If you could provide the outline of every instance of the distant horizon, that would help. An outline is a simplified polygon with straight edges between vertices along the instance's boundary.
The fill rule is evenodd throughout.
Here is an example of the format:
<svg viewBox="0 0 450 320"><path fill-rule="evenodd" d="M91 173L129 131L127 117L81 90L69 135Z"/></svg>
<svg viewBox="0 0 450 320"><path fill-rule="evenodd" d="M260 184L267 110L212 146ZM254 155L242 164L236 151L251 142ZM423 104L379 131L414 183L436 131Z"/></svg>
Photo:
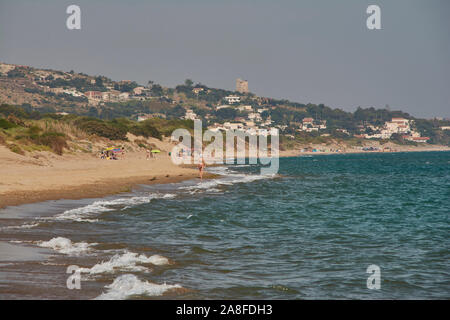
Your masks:
<svg viewBox="0 0 450 320"><path fill-rule="evenodd" d="M77 0L81 10L81 30L67 30L66 25L68 1L43 0L39 1L19 0L0 4L0 45L1 59L7 63L59 70L72 70L92 75L102 75L117 81L127 79L146 84L149 79L167 87L173 87L188 78L215 88L221 88L233 91L236 78L249 80L249 91L257 95L303 103L322 104L354 113L357 107L383 109L388 104L392 110L400 110L418 118L432 119L436 117L450 118L450 61L449 18L444 14L450 11L450 2L443 0L432 0L425 3L418 0L378 1L353 1L306 0L296 2L285 0L275 3L263 0L257 3L247 0L226 2L197 0L186 3L179 0L155 0L150 3L139 0L124 3L117 0L105 1ZM381 30L368 30L366 26L367 6L375 4L381 8Z"/></svg>

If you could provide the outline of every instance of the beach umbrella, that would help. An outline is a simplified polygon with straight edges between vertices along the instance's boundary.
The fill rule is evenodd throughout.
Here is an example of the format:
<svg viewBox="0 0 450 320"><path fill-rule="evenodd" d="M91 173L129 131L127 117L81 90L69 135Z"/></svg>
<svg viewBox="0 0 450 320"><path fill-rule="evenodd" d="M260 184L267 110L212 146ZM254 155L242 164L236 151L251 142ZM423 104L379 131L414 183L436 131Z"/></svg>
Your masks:
<svg viewBox="0 0 450 320"><path fill-rule="evenodd" d="M157 149L155 149L150 152L154 153L160 153L161 151Z"/></svg>
<svg viewBox="0 0 450 320"><path fill-rule="evenodd" d="M109 151L114 149L114 147L110 147L110 148L105 149L105 151Z"/></svg>

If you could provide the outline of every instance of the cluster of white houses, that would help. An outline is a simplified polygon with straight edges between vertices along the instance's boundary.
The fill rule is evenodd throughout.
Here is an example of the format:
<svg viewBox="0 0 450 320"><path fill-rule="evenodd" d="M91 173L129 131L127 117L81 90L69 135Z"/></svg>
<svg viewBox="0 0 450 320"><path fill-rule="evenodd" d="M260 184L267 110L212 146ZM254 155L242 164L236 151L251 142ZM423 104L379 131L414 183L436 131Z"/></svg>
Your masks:
<svg viewBox="0 0 450 320"><path fill-rule="evenodd" d="M252 135L261 135L265 136L278 134L278 128L272 127L271 126L273 122L270 116L266 116L265 120L261 114L266 111L268 111L268 108L254 108L250 105L235 105L240 102L240 97L236 96L228 96L223 99L229 104L218 105L214 108L217 110L228 108L233 108L245 114L246 116L236 117L233 122L215 123L207 128L215 132L219 131L238 130L243 131L247 134ZM194 120L198 120L199 118L195 112L191 109L187 109L185 114L184 119ZM204 118L210 118L211 114L207 114Z"/></svg>
<svg viewBox="0 0 450 320"><path fill-rule="evenodd" d="M354 135L357 137L369 139L390 139L393 134L400 134L403 139L416 142L423 143L427 142L430 138L428 137L422 137L420 133L413 129L413 120L401 118L392 118L392 120L387 122L382 126L377 127L372 125L361 126L361 130L366 131L369 127L373 133L368 134ZM316 120L312 118L304 118L297 131L312 132L327 129L326 120ZM337 129L337 131L350 135L348 131L344 129Z"/></svg>
<svg viewBox="0 0 450 320"><path fill-rule="evenodd" d="M45 86L43 86L44 91L51 92L58 94L63 93L71 95L75 97L81 97L83 96L87 98L90 105L97 105L101 102L120 102L127 101L133 99L144 100L145 96L137 92L142 92L142 87L137 87L133 89L133 93L126 92L122 92L117 90L111 89L108 91L87 91L83 93L78 91L74 88L70 88L66 89L60 87L52 88Z"/></svg>
<svg viewBox="0 0 450 320"><path fill-rule="evenodd" d="M83 93L76 90L76 88L67 88L67 89L59 87L53 88L51 88L47 86L43 86L43 91L46 92L51 92L57 94L66 94L71 95L75 97L81 97L85 95Z"/></svg>
<svg viewBox="0 0 450 320"><path fill-rule="evenodd" d="M378 127L370 125L366 127L372 130L372 134L367 134L361 135L367 139L389 139L394 134L400 134L403 139L416 142L423 143L427 142L431 138L427 137L422 137L421 134L412 128L413 124L413 120L406 119L402 118L392 118L392 120L387 122L382 126Z"/></svg>
<svg viewBox="0 0 450 320"><path fill-rule="evenodd" d="M226 97L225 100L230 102L230 104L216 106L216 110L227 108L234 108L242 112L246 113L246 117L236 117L233 122L215 123L207 128L214 131L241 130L252 135L267 135L279 129L283 130L286 126L279 126L271 127L273 122L269 116L264 120L261 114L269 109L265 108L254 108L249 105L236 105L236 101L235 97ZM413 120L401 118L392 118L392 120L387 122L382 126L378 127L372 125L362 126L361 130L371 129L372 133L368 134L354 135L357 137L369 139L389 139L394 134L400 134L405 140L423 143L428 141L430 137L422 137L420 133L413 129ZM300 132L316 132L327 129L327 125L326 120L316 120L310 117L303 119L297 130ZM195 120L199 119L193 110L186 110L185 119ZM338 129L339 132L349 135L348 131L344 129ZM210 114L205 117L208 118Z"/></svg>
<svg viewBox="0 0 450 320"><path fill-rule="evenodd" d="M246 134L251 135L259 135L263 136L274 135L280 134L278 128L270 127L272 128L249 127L242 123L236 122L232 123L230 122L226 122L222 124L215 123L214 125L208 127L208 130L215 132L219 132L220 131L224 132L229 131L242 131Z"/></svg>
<svg viewBox="0 0 450 320"><path fill-rule="evenodd" d="M150 89L142 86L138 86L133 89L132 92L123 92L106 87L110 90L104 92L98 91L88 91L83 94L88 98L89 103L95 105L101 102L117 102L126 101L132 99L145 100L150 93Z"/></svg>
<svg viewBox="0 0 450 320"><path fill-rule="evenodd" d="M326 124L326 120L315 120L312 118L308 117L303 119L302 122L297 130L298 131L312 132L315 131L323 130L327 128Z"/></svg>
<svg viewBox="0 0 450 320"><path fill-rule="evenodd" d="M148 98L147 92L149 92L149 89L144 87L138 87L134 88L132 92L122 92L111 88L107 91L91 91L81 92L76 90L76 88L67 88L67 89L59 87L51 88L47 86L43 86L43 90L47 92L52 92L56 94L64 93L71 95L75 97L81 97L83 96L87 98L90 105L97 105L102 102L121 102L131 100L144 100Z"/></svg>

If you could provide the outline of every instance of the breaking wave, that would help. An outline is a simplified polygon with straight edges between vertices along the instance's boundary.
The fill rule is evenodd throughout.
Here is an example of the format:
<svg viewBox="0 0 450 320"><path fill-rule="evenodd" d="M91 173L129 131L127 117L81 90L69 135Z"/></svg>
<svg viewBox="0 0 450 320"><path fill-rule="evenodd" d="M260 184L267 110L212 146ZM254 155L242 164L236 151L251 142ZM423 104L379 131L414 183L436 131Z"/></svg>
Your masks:
<svg viewBox="0 0 450 320"><path fill-rule="evenodd" d="M71 255L77 255L91 251L91 246L97 245L97 243L90 243L82 242L74 243L69 239L62 237L57 237L47 241L39 241L37 244L42 247L50 248L60 253Z"/></svg>
<svg viewBox="0 0 450 320"><path fill-rule="evenodd" d="M149 268L140 264L164 265L169 264L169 260L163 256L157 255L153 255L149 257L143 254L139 254L127 251L122 254L117 254L113 256L110 260L96 264L91 268L80 268L80 272L84 273L93 274L109 273L113 272L117 270L124 271L134 271L149 272Z"/></svg>
<svg viewBox="0 0 450 320"><path fill-rule="evenodd" d="M1 228L0 229L6 230L11 229L30 229L38 226L40 224L38 223L27 223L17 226L9 226Z"/></svg>
<svg viewBox="0 0 450 320"><path fill-rule="evenodd" d="M100 213L112 211L120 209L124 209L151 202L154 199L168 199L176 196L173 194L151 194L147 196L138 196L125 198L121 198L112 200L106 200L96 201L89 205L82 207L69 210L50 218L56 220L71 220L79 222L95 222L99 220L91 218Z"/></svg>
<svg viewBox="0 0 450 320"><path fill-rule="evenodd" d="M118 277L109 285L105 286L106 289L108 289L106 293L103 293L95 299L100 300L123 300L131 296L141 295L152 296L159 296L170 289L181 288L180 285L155 284L145 281L139 280L135 275L129 274L125 274Z"/></svg>

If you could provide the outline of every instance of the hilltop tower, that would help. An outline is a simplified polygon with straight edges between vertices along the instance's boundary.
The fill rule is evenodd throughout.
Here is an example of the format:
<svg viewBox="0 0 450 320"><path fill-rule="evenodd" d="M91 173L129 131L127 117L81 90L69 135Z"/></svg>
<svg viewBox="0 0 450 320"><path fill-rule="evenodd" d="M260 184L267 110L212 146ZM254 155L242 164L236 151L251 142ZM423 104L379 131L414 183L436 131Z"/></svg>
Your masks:
<svg viewBox="0 0 450 320"><path fill-rule="evenodd" d="M248 86L248 82L247 80L243 80L239 78L236 81L236 91L245 94L249 92Z"/></svg>

